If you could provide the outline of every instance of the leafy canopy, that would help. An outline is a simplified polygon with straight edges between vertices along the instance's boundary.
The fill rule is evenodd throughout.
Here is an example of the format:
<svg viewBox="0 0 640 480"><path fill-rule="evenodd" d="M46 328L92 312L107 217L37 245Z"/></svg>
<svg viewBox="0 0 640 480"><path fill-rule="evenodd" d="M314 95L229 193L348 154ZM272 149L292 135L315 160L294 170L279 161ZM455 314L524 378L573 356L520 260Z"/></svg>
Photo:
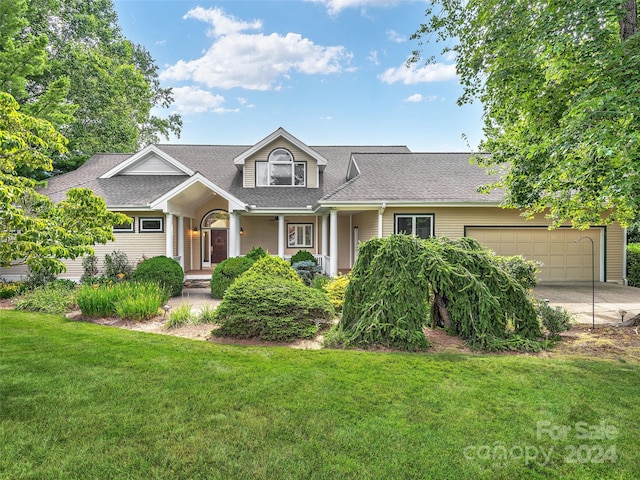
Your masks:
<svg viewBox="0 0 640 480"><path fill-rule="evenodd" d="M65 267L61 259L73 259L93 251L92 246L97 243L104 243L113 239L112 226L129 221L125 215L113 213L107 210L104 200L96 196L89 189L73 188L68 191L66 199L57 204L35 190L37 185L34 180L17 175L15 171L23 168L52 170L51 153L66 153L66 139L58 133L50 122L24 114L15 99L7 93L0 92L0 267L27 264L32 271L44 270L54 273L61 273Z"/></svg>
<svg viewBox="0 0 640 480"><path fill-rule="evenodd" d="M426 10L427 20L412 37L421 43L433 40L446 42L443 52L455 53L458 74L464 89L459 104L480 100L484 104L484 138L479 149L492 153L490 157L477 157L475 161L492 171L502 171L502 179L486 188L506 188L504 206L523 209L528 217L544 211L556 226L570 220L575 227L585 228L594 223L618 221L624 225L629 224L640 209L640 54L640 38L637 27L638 15L635 0L568 0L547 2L524 0L434 0ZM420 52L416 51L410 61L420 61Z"/></svg>

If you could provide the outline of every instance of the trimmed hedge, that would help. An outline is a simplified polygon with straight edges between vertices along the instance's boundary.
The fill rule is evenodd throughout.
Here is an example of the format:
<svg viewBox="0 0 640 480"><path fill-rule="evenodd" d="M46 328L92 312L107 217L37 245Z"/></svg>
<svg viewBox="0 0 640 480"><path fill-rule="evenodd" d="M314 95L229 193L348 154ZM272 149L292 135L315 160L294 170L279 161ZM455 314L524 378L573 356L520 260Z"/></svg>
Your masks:
<svg viewBox="0 0 640 480"><path fill-rule="evenodd" d="M317 265L317 260L314 256L313 254L306 250L299 250L297 253L292 256L290 262L292 266L296 263L304 261L310 261Z"/></svg>
<svg viewBox="0 0 640 480"><path fill-rule="evenodd" d="M152 281L156 282L166 289L169 296L176 296L182 292L184 281L184 271L178 262L165 256L157 256L145 260L139 264L133 274L132 278L137 281Z"/></svg>
<svg viewBox="0 0 640 480"><path fill-rule="evenodd" d="M628 285L635 287L640 287L640 243L632 243L627 246L627 273Z"/></svg>
<svg viewBox="0 0 640 480"><path fill-rule="evenodd" d="M245 272L255 263L254 259L248 256L243 257L237 257L229 258L219 263L212 274L210 282L211 293L211 297L221 299L228 288L239 276Z"/></svg>
<svg viewBox="0 0 640 480"><path fill-rule="evenodd" d="M264 277L273 277L292 280L303 284L302 280L296 272L288 262L279 257L267 255L261 258L254 263L249 270L247 270L241 277L249 276L261 278Z"/></svg>

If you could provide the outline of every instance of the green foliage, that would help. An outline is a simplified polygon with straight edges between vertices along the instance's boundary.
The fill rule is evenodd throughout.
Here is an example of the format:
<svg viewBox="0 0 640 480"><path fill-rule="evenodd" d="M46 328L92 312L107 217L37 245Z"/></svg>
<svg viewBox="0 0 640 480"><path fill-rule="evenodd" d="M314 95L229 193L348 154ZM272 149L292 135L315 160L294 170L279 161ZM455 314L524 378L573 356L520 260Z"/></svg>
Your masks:
<svg viewBox="0 0 640 480"><path fill-rule="evenodd" d="M292 267L304 283L308 286L312 286L314 278L317 274L321 273L321 268L314 262L307 260L292 263Z"/></svg>
<svg viewBox="0 0 640 480"><path fill-rule="evenodd" d="M248 255L244 257L235 257L226 259L219 263L214 270L210 281L211 295L214 298L222 298L224 295L227 289L233 282L237 278L251 267L256 261Z"/></svg>
<svg viewBox="0 0 640 480"><path fill-rule="evenodd" d="M566 310L560 307L553 308L543 301L538 300L535 305L537 312L542 324L548 333L548 337L553 340L558 338L560 333L570 330L575 322L573 316Z"/></svg>
<svg viewBox="0 0 640 480"><path fill-rule="evenodd" d="M69 283L63 282L50 282L45 285L36 288L25 293L16 299L15 304L15 309L61 315L66 313L76 304L74 288Z"/></svg>
<svg viewBox="0 0 640 480"><path fill-rule="evenodd" d="M98 260L94 254L84 255L82 262L83 271L83 275L81 276L80 283L95 283L98 278L99 269L98 268Z"/></svg>
<svg viewBox="0 0 640 480"><path fill-rule="evenodd" d="M314 338L319 328L319 323L329 322L335 315L334 309L323 292L305 286L296 275L296 280L280 277L244 274L229 287L224 298L216 310L214 319L221 326L212 332L215 336L225 336L239 338L255 338L271 341L290 341L300 338Z"/></svg>
<svg viewBox="0 0 640 480"><path fill-rule="evenodd" d="M345 275L340 275L330 280L324 287L328 297L337 312L341 313L345 297L345 292L350 280L350 274Z"/></svg>
<svg viewBox="0 0 640 480"><path fill-rule="evenodd" d="M322 275L316 275L313 281L313 288L315 288L321 290L326 291L325 288L327 284L331 281L331 278L326 275L320 274Z"/></svg>
<svg viewBox="0 0 640 480"><path fill-rule="evenodd" d="M126 281L107 285L97 285L85 284L80 287L77 293L77 303L84 316L98 318L116 316L130 320L141 320L150 318L158 314L159 307L167 301L168 297L165 289L156 282L152 281L148 282L130 282Z"/></svg>
<svg viewBox="0 0 640 480"><path fill-rule="evenodd" d="M490 152L490 156L476 156L476 161L490 171L503 173L489 188L506 188L504 205L523 209L527 216L544 213L557 227L569 220L575 227L588 228L591 224L618 221L624 225L633 222L640 207L640 104L637 100L640 89L640 37L637 32L636 2L623 0L568 0L560 2L531 2L527 0L475 0L471 1L435 0L426 9L427 20L413 38L445 42L443 53L455 53L457 72L464 89L459 104L481 100L484 111L484 138L477 151ZM415 52L413 62L418 60L420 52Z"/></svg>
<svg viewBox="0 0 640 480"><path fill-rule="evenodd" d="M32 290L38 287L43 286L55 280L56 276L55 272L52 272L45 268L33 271L30 269L25 279L25 283L28 289Z"/></svg>
<svg viewBox="0 0 640 480"><path fill-rule="evenodd" d="M192 323L197 317L193 314L192 310L193 306L187 303L184 303L170 312L168 318L165 323L166 328L176 328Z"/></svg>
<svg viewBox="0 0 640 480"><path fill-rule="evenodd" d="M157 256L142 261L137 267L132 276L133 279L139 281L151 281L157 283L167 290L169 297L176 296L182 292L184 281L184 272L178 262L165 256Z"/></svg>
<svg viewBox="0 0 640 480"><path fill-rule="evenodd" d="M532 289L537 285L538 281L536 275L539 271L540 262L527 260L521 255L511 256L501 256L495 255L494 260L499 267L511 275L521 286L527 290Z"/></svg>
<svg viewBox="0 0 640 480"><path fill-rule="evenodd" d="M23 282L10 282L0 281L0 299L12 298L23 293L27 289L27 285Z"/></svg>
<svg viewBox="0 0 640 480"><path fill-rule="evenodd" d="M385 239L373 239L361 245L358 259L351 273L351 280L346 290L342 316L338 324L334 338L336 344L344 346L371 346L380 345L399 349L418 350L429 346L422 330L427 325L429 302L432 306L431 326L438 324L442 314L436 301L436 295L444 302L449 316L449 331L467 340L471 347L488 350L506 348L509 344L534 345L540 335L539 323L535 310L522 285L496 264L495 256L473 239L467 237L456 240L435 237L425 241L405 235L394 235Z"/></svg>
<svg viewBox="0 0 640 480"><path fill-rule="evenodd" d="M640 242L635 244L629 244L627 247L627 275L628 285L635 287L640 287Z"/></svg>
<svg viewBox="0 0 640 480"><path fill-rule="evenodd" d="M205 304L199 308L200 310L198 314L196 319L196 323L207 324L215 323L215 315L216 307L210 304Z"/></svg>
<svg viewBox="0 0 640 480"><path fill-rule="evenodd" d="M112 251L112 254L106 254L104 260L105 276L109 279L120 281L123 280L130 279L133 273L133 267L129 262L126 253L120 250Z"/></svg>
<svg viewBox="0 0 640 480"><path fill-rule="evenodd" d="M308 261L312 262L317 265L317 260L314 256L313 254L306 250L299 250L298 252L291 257L290 262L292 266L296 263L304 261Z"/></svg>
<svg viewBox="0 0 640 480"><path fill-rule="evenodd" d="M302 283L302 280L288 262L279 257L275 256L267 255L258 260L244 273L240 276L243 277L250 276L255 278L264 277L272 277L293 280Z"/></svg>
<svg viewBox="0 0 640 480"><path fill-rule="evenodd" d="M255 246L244 256L253 260L257 260L269 254L261 247L255 247Z"/></svg>
<svg viewBox="0 0 640 480"><path fill-rule="evenodd" d="M630 226L629 227L627 231L627 244L633 244L635 243L640 244L640 221L636 221L635 223Z"/></svg>

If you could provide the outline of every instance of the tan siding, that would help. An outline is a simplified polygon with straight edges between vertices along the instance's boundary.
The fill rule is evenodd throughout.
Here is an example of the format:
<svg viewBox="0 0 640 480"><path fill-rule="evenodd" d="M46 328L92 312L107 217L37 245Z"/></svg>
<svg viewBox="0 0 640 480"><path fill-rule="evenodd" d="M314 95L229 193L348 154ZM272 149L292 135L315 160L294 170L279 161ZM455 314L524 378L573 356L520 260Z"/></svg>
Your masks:
<svg viewBox="0 0 640 480"><path fill-rule="evenodd" d="M364 242L372 238L377 238L378 234L378 211L365 211L357 214L353 216L353 227L357 226L359 230L359 234L360 242Z"/></svg>
<svg viewBox="0 0 640 480"><path fill-rule="evenodd" d="M339 272L344 272L350 270L351 267L350 262L350 241L351 237L350 226L350 218L347 214L346 216L338 216L338 237L339 241L338 250L338 268Z"/></svg>
<svg viewBox="0 0 640 480"><path fill-rule="evenodd" d="M607 227L606 236L607 270L606 268L607 281L622 282L623 278L623 268L624 258L625 240L624 229L620 227L620 225L616 223Z"/></svg>
<svg viewBox="0 0 640 480"><path fill-rule="evenodd" d="M278 231L277 233L278 222L274 220L274 216L262 216L260 217L240 216L240 224L246 233L241 238L241 254L245 255L255 246L260 246L265 250L272 254L277 255L278 251Z"/></svg>

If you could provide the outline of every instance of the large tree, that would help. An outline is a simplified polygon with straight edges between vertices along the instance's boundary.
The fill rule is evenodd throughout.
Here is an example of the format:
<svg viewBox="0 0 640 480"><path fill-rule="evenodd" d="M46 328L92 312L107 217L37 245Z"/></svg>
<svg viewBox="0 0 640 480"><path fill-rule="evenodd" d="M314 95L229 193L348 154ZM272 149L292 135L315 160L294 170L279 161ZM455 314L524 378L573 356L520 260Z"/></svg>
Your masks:
<svg viewBox="0 0 640 480"><path fill-rule="evenodd" d="M51 121L69 140L67 153L53 155L54 173L62 173L76 168L96 152L133 152L147 144L180 132L181 118L175 113L162 118L153 112L169 107L173 101L170 89L161 87L158 78L158 69L149 53L141 45L135 45L124 37L117 23L117 17L111 0L29 0L3 0L0 4L0 67L0 90L13 94L24 112Z"/></svg>
<svg viewBox="0 0 640 480"><path fill-rule="evenodd" d="M490 170L502 172L501 180L490 186L506 188L504 206L522 209L529 216L544 211L556 226L570 220L575 227L586 228L591 224L618 221L627 226L640 211L640 38L636 0L434 0L426 10L427 20L413 36L421 42L435 40L447 42L443 52L454 53L464 93L459 100L460 104L480 99L484 110L484 139L478 149L492 153L490 157L478 157L477 162ZM420 51L416 51L410 61L420 61Z"/></svg>
<svg viewBox="0 0 640 480"><path fill-rule="evenodd" d="M112 226L129 221L125 215L113 213L107 210L104 200L96 196L88 189L76 188L70 189L65 200L55 205L48 197L36 192L36 181L16 174L21 169L39 169L50 171L53 167L50 155L66 153L66 139L46 120L36 118L21 112L18 102L9 94L0 91L0 268L26 264L32 272L44 270L49 273L60 273L65 269L62 259L73 259L93 251L93 245L114 239Z"/></svg>

